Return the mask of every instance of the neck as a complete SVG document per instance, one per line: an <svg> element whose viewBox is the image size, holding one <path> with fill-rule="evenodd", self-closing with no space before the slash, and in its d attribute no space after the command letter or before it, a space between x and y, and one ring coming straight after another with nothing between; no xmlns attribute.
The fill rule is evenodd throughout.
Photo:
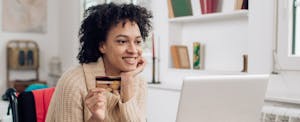
<svg viewBox="0 0 300 122"><path fill-rule="evenodd" d="M106 60L107 59L103 57L103 62L105 70L106 77L107 76L119 76L120 75L120 71L118 71L112 68L111 64Z"/></svg>

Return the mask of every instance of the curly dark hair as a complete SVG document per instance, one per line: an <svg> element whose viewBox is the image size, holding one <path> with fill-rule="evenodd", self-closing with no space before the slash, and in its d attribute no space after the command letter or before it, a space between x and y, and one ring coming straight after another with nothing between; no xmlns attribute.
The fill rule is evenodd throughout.
<svg viewBox="0 0 300 122"><path fill-rule="evenodd" d="M89 8L85 11L84 16L84 20L82 21L79 33L80 46L78 55L76 56L80 63L85 63L96 62L103 54L99 50L99 46L101 43L106 41L109 30L114 26L115 26L122 21L124 25L126 20L128 20L132 22L136 22L140 30L143 41L147 37L149 32L152 28L150 21L152 17L152 13L145 8L137 5L131 4L118 4L111 3L107 4L100 4Z"/></svg>

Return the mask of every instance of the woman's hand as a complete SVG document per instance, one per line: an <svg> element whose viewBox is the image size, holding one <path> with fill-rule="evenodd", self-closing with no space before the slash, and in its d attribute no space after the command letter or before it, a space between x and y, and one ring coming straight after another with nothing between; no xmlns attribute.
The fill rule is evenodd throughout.
<svg viewBox="0 0 300 122"><path fill-rule="evenodd" d="M105 97L104 92L107 90L100 88L96 88L89 90L87 95L85 99L85 103L88 108L92 114L92 116L89 121L99 122L104 121L105 117L106 105L106 95Z"/></svg>
<svg viewBox="0 0 300 122"><path fill-rule="evenodd" d="M127 72L122 72L121 75L121 98L123 103L127 102L130 99L134 96L135 90L135 86L134 88L135 83L134 80L137 75L141 72L142 72L146 64L145 59L141 57L139 62L138 63L137 68L135 70Z"/></svg>

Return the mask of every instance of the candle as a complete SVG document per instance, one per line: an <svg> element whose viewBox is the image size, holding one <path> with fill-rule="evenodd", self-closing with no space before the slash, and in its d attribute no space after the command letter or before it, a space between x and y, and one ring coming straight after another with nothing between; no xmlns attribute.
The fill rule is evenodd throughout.
<svg viewBox="0 0 300 122"><path fill-rule="evenodd" d="M152 38L151 36L152 40L152 57L155 58L155 48L154 37L154 33L152 33Z"/></svg>

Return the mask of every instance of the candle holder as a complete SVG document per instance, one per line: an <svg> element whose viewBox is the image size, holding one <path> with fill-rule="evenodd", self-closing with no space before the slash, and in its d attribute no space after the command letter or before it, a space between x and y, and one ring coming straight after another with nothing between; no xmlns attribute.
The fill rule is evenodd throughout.
<svg viewBox="0 0 300 122"><path fill-rule="evenodd" d="M160 81L156 81L156 58L157 60L156 53L154 52L158 52L159 50L159 46L158 48L155 42L155 41L154 37L155 38L153 31L151 35L152 49L152 81L148 84L160 84ZM156 50L157 48L157 51Z"/></svg>
<svg viewBox="0 0 300 122"><path fill-rule="evenodd" d="M156 62L155 64L156 60L156 57L152 57L152 82L151 80L150 84L160 84L160 81L156 81Z"/></svg>

